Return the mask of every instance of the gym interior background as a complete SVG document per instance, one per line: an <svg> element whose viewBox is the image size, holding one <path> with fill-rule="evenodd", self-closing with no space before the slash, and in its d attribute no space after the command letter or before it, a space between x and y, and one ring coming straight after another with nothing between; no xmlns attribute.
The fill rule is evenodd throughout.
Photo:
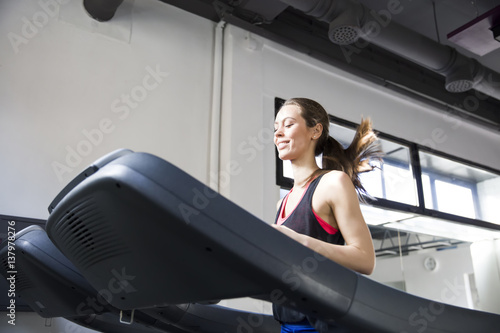
<svg viewBox="0 0 500 333"><path fill-rule="evenodd" d="M368 180L379 201L362 207L372 231L378 260L372 279L426 298L483 311L500 313L500 282L499 218L494 210L500 201L500 114L499 45L493 30L487 43L491 48L459 45L447 34L497 8L495 1L429 1L424 5L406 1L382 1L369 12L374 33L384 37L384 31L408 31L426 38L419 64L408 56L380 46L377 36L371 42L361 39L345 46L332 43L333 26L276 0L264 6L262 1L190 1L124 0L110 21L96 21L87 13L81 0L25 0L0 2L0 208L2 241L8 219L19 221L18 227L47 220L49 203L68 182L93 161L115 149L124 148L152 153L174 164L268 223L273 222L277 201L287 188L287 168L276 161L273 139L273 120L277 100L303 95L318 101L332 114L332 134L347 139L353 125L369 115L388 155L388 166ZM20 311L15 328L8 325L6 316L0 316L0 331L17 332L91 332L57 317L48 322L29 311ZM462 80L459 70L437 72L421 63L432 55L443 54L444 44L455 50L457 59L474 59L485 68L474 66ZM223 300L222 304L252 311L269 313L270 305L254 299ZM400 33L407 45L420 43ZM418 24L416 16L425 20L426 24Z"/></svg>

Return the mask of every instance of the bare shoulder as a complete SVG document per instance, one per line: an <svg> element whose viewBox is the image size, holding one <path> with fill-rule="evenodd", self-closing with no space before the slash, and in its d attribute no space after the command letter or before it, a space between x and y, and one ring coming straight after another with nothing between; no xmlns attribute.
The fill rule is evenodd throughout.
<svg viewBox="0 0 500 333"><path fill-rule="evenodd" d="M332 170L325 174L321 180L318 188L319 192L323 194L325 199L329 202L332 206L339 203L356 199L357 202L357 196L356 191L351 179L345 172L336 170Z"/></svg>
<svg viewBox="0 0 500 333"><path fill-rule="evenodd" d="M327 173L323 176L322 182L324 187L326 187L331 190L334 189L340 190L343 189L347 190L354 187L350 178L345 172L336 170L332 170Z"/></svg>

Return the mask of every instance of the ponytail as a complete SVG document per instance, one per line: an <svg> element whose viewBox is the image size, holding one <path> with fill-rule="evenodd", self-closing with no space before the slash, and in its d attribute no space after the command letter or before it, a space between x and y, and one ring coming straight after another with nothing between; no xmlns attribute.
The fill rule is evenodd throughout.
<svg viewBox="0 0 500 333"><path fill-rule="evenodd" d="M372 122L368 119L362 119L361 123L358 127L352 142L345 151L348 161L350 161L352 165L352 175L349 174L358 193L365 195L368 195L359 178L359 175L364 172L372 171L375 167L369 164L371 160L375 160L382 161L383 153L377 140L378 140L377 136L372 129Z"/></svg>
<svg viewBox="0 0 500 333"><path fill-rule="evenodd" d="M352 142L346 149L335 139L328 134L318 142L316 149L316 155L323 154L322 159L322 169L316 171L311 177L311 179L326 173L331 170L337 170L345 172L350 178L354 185L360 199L364 201L363 196L369 195L360 180L359 175L364 172L372 171L374 167L370 165L370 161L375 160L381 161L383 154L382 150L377 142L378 138L372 129L372 125L370 119L362 119L361 123L358 127Z"/></svg>

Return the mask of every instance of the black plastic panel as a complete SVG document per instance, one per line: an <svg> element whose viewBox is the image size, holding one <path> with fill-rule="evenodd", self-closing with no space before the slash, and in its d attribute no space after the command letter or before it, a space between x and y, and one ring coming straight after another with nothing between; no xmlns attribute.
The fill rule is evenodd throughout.
<svg viewBox="0 0 500 333"><path fill-rule="evenodd" d="M210 189L181 170L152 154L132 153L114 160L83 181L64 197L54 210L47 223L47 232L56 245L75 265L96 290L115 285L111 304L120 309L142 309L175 304L245 296L261 295L331 323L336 322L344 324L353 332L412 332L425 326L426 332L456 332L487 331L500 325L500 316L447 305L416 297L372 281L321 256L297 243ZM427 310L432 311L425 321L420 316Z"/></svg>

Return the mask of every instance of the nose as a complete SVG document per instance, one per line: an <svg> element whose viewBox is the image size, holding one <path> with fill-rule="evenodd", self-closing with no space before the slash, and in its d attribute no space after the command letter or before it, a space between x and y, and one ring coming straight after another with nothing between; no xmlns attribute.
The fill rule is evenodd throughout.
<svg viewBox="0 0 500 333"><path fill-rule="evenodd" d="M283 133L283 127L285 127L281 124L276 123L275 126L275 135L282 135Z"/></svg>
<svg viewBox="0 0 500 333"><path fill-rule="evenodd" d="M282 128L283 127L280 126L276 127L276 129L274 133L274 137L275 139L280 137L283 136Z"/></svg>

